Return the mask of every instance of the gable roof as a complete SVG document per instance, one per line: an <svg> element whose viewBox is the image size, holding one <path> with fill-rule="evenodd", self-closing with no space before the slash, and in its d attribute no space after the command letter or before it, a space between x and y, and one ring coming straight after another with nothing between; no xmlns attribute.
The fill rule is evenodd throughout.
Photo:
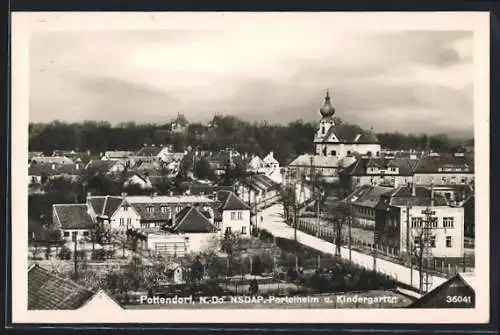
<svg viewBox="0 0 500 335"><path fill-rule="evenodd" d="M372 131L364 131L356 136L353 140L353 143L360 144L379 144L379 140L378 139Z"/></svg>
<svg viewBox="0 0 500 335"><path fill-rule="evenodd" d="M307 167L311 166L311 157L312 159L312 165L316 167L325 167L336 168L340 166L340 161L338 157L334 156L324 156L304 154L298 157L288 165L292 167L296 166L301 167Z"/></svg>
<svg viewBox="0 0 500 335"><path fill-rule="evenodd" d="M53 164L51 163L58 164L74 164L73 160L67 157L63 156L36 156L31 159L32 162L39 163L44 163Z"/></svg>
<svg viewBox="0 0 500 335"><path fill-rule="evenodd" d="M458 156L440 155L434 156L428 155L430 156L424 156L419 159L414 169L414 173L445 173L447 172L474 173L474 164L473 160L469 157L463 156ZM456 169L460 169L460 171L456 171ZM448 168L451 171L447 171Z"/></svg>
<svg viewBox="0 0 500 335"><path fill-rule="evenodd" d="M218 201L220 201L222 205L221 204L221 209L224 210L248 210L251 208L246 204L238 197L232 192L230 191L218 191L216 196Z"/></svg>
<svg viewBox="0 0 500 335"><path fill-rule="evenodd" d="M37 263L28 269L28 310L60 310L77 309L87 302L93 295L91 291L71 280L64 278L41 267Z"/></svg>
<svg viewBox="0 0 500 335"><path fill-rule="evenodd" d="M395 158L391 159L385 158L361 158L356 161L344 169L340 173L343 175L357 176L378 175L374 173L367 174L367 167L375 167L385 169L389 167L398 167L399 171L397 175L404 176L410 176L413 174L412 171L414 165L417 161L412 159L404 158Z"/></svg>
<svg viewBox="0 0 500 335"><path fill-rule="evenodd" d="M91 170L95 172L104 173L110 172L111 168L113 168L117 163L116 161L112 160L92 160L87 164L86 168L87 170Z"/></svg>
<svg viewBox="0 0 500 335"><path fill-rule="evenodd" d="M197 209L191 206L187 206L182 209L176 216L175 225L172 227L172 231L183 233L203 233L214 232L218 230L216 226L211 223L210 220Z"/></svg>
<svg viewBox="0 0 500 335"><path fill-rule="evenodd" d="M431 186L419 186L415 186L415 197L412 193L412 188L407 186L401 186L394 188L390 191L382 195L383 200L380 205L401 206L431 206ZM434 192L434 206L448 206L449 204L445 196L437 192Z"/></svg>
<svg viewBox="0 0 500 335"><path fill-rule="evenodd" d="M360 206L367 207L375 208L379 201L381 196L393 190L393 189L389 187L379 186L363 185L358 188L346 198L345 197L344 201L351 204L355 204Z"/></svg>
<svg viewBox="0 0 500 335"><path fill-rule="evenodd" d="M146 156L150 157L152 156L156 156L162 151L163 147L143 146L140 150L135 153L136 156Z"/></svg>
<svg viewBox="0 0 500 335"><path fill-rule="evenodd" d="M87 204L53 204L53 216L56 221L55 223L62 229L92 229L94 225L90 216L87 211Z"/></svg>
<svg viewBox="0 0 500 335"><path fill-rule="evenodd" d="M408 306L410 308L414 308L425 307L426 304L445 290L453 285L453 286L462 285L468 288L472 291L472 294L475 294L475 289L477 286L476 278L474 273L459 273L452 277L451 277L436 287Z"/></svg>

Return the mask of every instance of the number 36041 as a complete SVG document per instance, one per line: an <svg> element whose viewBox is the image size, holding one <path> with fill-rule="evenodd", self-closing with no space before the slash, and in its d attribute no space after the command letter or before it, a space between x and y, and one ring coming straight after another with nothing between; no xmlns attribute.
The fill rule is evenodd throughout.
<svg viewBox="0 0 500 335"><path fill-rule="evenodd" d="M472 300L470 296L447 296L446 298L446 302L449 303L471 303Z"/></svg>

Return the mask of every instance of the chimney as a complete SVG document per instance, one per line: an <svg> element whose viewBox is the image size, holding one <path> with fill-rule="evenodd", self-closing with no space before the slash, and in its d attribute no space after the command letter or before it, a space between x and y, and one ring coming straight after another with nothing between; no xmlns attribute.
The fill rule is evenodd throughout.
<svg viewBox="0 0 500 335"><path fill-rule="evenodd" d="M91 192L87 192L87 199L88 199L92 196Z"/></svg>
<svg viewBox="0 0 500 335"><path fill-rule="evenodd" d="M56 168L56 166L53 162L51 166L52 170L55 170Z"/></svg>
<svg viewBox="0 0 500 335"><path fill-rule="evenodd" d="M173 196L173 192L171 190L169 193L169 196Z"/></svg>

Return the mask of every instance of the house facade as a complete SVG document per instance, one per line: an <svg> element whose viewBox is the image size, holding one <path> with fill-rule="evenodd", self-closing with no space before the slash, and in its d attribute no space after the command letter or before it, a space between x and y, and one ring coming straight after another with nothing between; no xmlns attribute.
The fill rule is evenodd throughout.
<svg viewBox="0 0 500 335"><path fill-rule="evenodd" d="M95 225L91 217L88 212L87 204L54 204L52 208L52 222L56 229L60 230L63 238L67 243L75 240L82 241L89 239L92 231L95 229Z"/></svg>
<svg viewBox="0 0 500 335"><path fill-rule="evenodd" d="M430 184L432 181L436 184L474 184L474 162L472 158L459 153L452 155L440 155L436 153L431 153L431 154L423 157L419 160L414 169L415 182L418 184Z"/></svg>
<svg viewBox="0 0 500 335"><path fill-rule="evenodd" d="M383 249L388 247L401 254L415 253L421 246L425 242L429 247L431 255L436 258L458 258L463 257L464 249L464 212L462 207L450 205L447 199L442 195L434 192L432 187L412 185L408 186L402 186L381 195L380 200L376 207L375 230L375 243ZM426 226L428 230L429 241L422 241ZM429 210L430 216L426 214ZM427 219L432 220L427 223Z"/></svg>
<svg viewBox="0 0 500 335"><path fill-rule="evenodd" d="M221 215L221 219L218 225L218 227L222 235L229 233L241 236L242 237L251 237L251 223L250 218L251 214L250 207L241 199L232 192L226 191L218 191L216 197L217 201L220 204L218 209Z"/></svg>

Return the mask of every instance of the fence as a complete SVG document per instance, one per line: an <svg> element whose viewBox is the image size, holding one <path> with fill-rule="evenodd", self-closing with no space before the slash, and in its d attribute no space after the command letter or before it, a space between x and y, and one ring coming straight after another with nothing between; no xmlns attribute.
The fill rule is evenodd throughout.
<svg viewBox="0 0 500 335"><path fill-rule="evenodd" d="M426 262L425 270L430 274L441 276L451 276L461 272L473 271L474 265L474 255L465 256L460 258L433 258ZM358 251L365 254L370 254L377 258L383 259L395 263L409 267L410 265L409 260L407 256L399 253L397 248L386 246L380 246L368 241L351 236L350 245L352 250ZM325 227L309 221L299 219L297 223L297 229L307 234L315 236L331 243L336 243L336 235L333 227ZM349 236L341 236L341 245L345 246L349 245ZM412 268L416 269L417 262L415 258Z"/></svg>

